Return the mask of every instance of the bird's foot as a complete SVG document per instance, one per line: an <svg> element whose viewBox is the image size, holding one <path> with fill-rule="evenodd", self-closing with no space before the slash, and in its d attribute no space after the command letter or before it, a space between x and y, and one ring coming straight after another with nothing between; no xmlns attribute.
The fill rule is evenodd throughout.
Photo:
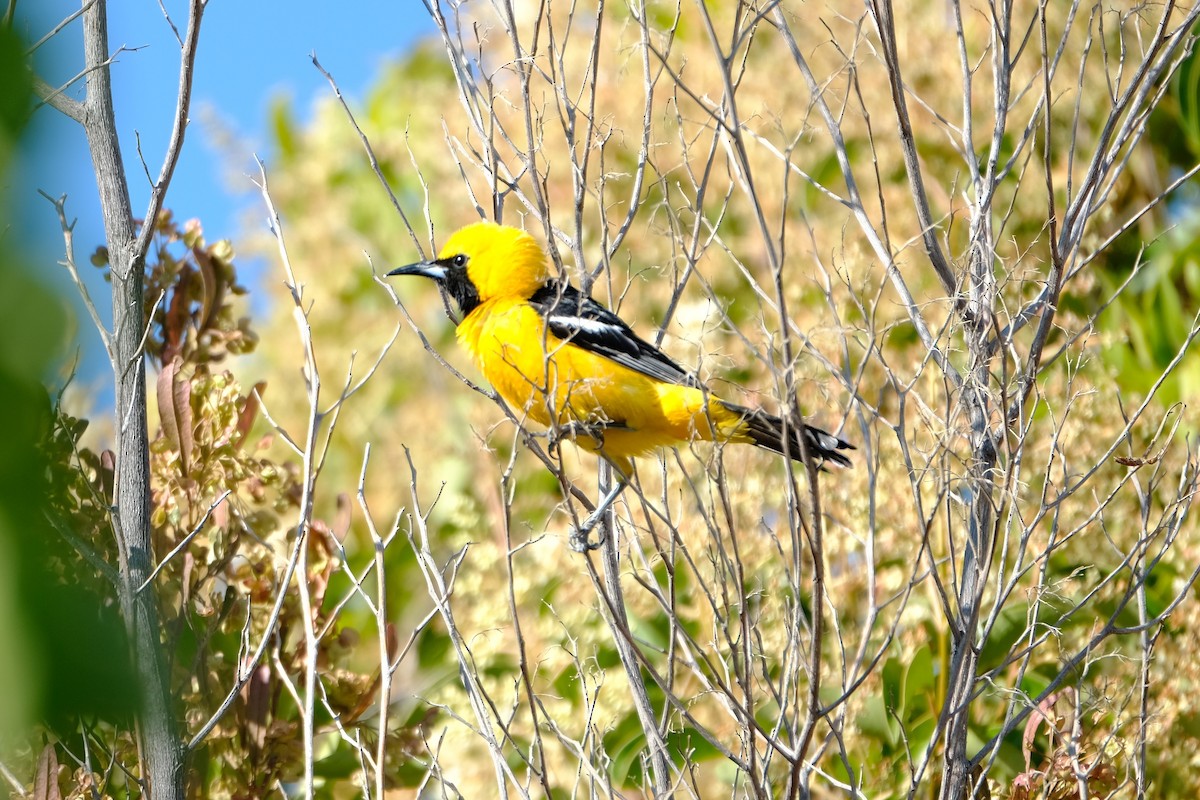
<svg viewBox="0 0 1200 800"><path fill-rule="evenodd" d="M629 430L628 426L620 422L611 422L601 421L589 422L573 420L561 424L547 432L549 449L557 448L563 441L577 441L581 439L590 439L594 443L587 449L602 450L604 446L605 432L609 430Z"/></svg>
<svg viewBox="0 0 1200 800"><path fill-rule="evenodd" d="M585 528L582 525L578 528L572 528L568 540L568 546L574 552L581 553L585 553L601 549L607 538L602 529L599 537L594 541L590 539L591 530Z"/></svg>
<svg viewBox="0 0 1200 800"><path fill-rule="evenodd" d="M592 512L577 528L573 528L569 535L568 544L573 551L583 553L596 550L602 547L607 541L607 529L601 524L609 510L627 485L626 481L619 481L613 487L600 501ZM598 537L594 542L590 540L591 532L600 525L600 532Z"/></svg>
<svg viewBox="0 0 1200 800"><path fill-rule="evenodd" d="M592 425L578 421L570 421L555 427L548 432L548 448L552 450L557 448L565 441L574 441L581 437L586 437L594 440L601 445L603 441L603 435L599 426Z"/></svg>

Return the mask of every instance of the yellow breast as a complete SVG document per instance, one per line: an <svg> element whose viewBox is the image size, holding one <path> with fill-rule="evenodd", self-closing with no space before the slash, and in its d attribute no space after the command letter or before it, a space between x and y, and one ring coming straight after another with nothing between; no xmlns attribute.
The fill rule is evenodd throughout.
<svg viewBox="0 0 1200 800"><path fill-rule="evenodd" d="M718 403L710 403L704 392L696 387L666 384L549 334L542 316L525 301L498 297L481 304L458 325L457 333L460 343L471 353L487 380L520 419L546 427L576 422L603 428L603 452L611 457L630 457L699 437L705 439L738 437L739 418ZM589 450L599 449L587 441L577 438L577 443Z"/></svg>

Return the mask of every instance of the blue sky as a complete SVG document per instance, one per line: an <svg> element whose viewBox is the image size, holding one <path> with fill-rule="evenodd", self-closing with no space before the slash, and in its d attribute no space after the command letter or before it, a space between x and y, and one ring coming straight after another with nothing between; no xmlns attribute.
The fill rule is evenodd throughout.
<svg viewBox="0 0 1200 800"><path fill-rule="evenodd" d="M166 203L182 218L200 217L209 240L236 236L244 219L262 201L248 189L252 162L237 164L214 142L212 118L237 137L244 153L257 153L269 166L271 155L266 134L267 108L272 97L290 96L302 121L317 100L332 95L328 84L310 62L314 52L353 104L371 84L383 64L402 55L419 38L435 32L423 4L414 0L357 0L337 4L312 0L209 0L203 23L196 66L191 125ZM170 132L178 81L179 45L156 0L113 0L108 3L110 48L139 48L122 54L112 68L117 121L136 216L146 209L150 188L136 151L138 136L151 174L157 176ZM89 253L104 240L96 189L83 130L54 110L44 106L35 113L28 154L22 157L12 196L15 228L23 234L36 269L61 282L62 237L52 206L35 192L39 188L54 196L68 194L67 214L76 217L76 256L85 272L98 277L86 264ZM81 24L78 19L38 51L35 64L41 78L57 87L82 68ZM35 42L80 5L65 0L40 0L17 3L19 23L28 40ZM183 35L187 4L178 0L165 0L164 5ZM92 290L104 316L109 316L107 289L98 280ZM93 360L101 355L94 342L84 350L83 376L92 373ZM69 94L82 98L82 81ZM81 333L86 334L87 322L80 316Z"/></svg>

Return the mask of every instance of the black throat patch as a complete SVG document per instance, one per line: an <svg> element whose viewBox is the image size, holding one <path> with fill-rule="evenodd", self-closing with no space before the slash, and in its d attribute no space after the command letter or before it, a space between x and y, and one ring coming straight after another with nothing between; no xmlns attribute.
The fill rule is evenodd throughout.
<svg viewBox="0 0 1200 800"><path fill-rule="evenodd" d="M468 276L465 262L460 265L454 262L462 257L456 256L443 259L439 259L436 263L446 269L446 277L440 282L445 290L455 301L464 317L469 314L480 305L480 298L477 289Z"/></svg>

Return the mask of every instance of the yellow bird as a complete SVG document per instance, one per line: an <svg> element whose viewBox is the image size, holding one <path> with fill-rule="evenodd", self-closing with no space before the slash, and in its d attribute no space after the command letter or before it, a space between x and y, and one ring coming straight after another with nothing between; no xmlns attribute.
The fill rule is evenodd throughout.
<svg viewBox="0 0 1200 800"><path fill-rule="evenodd" d="M394 269L388 275L417 275L432 279L455 300L463 316L456 335L493 387L519 417L550 429L555 436L570 436L577 445L610 461L621 478L572 537L572 547L593 548L586 537L633 475L632 458L695 440L752 444L800 460L802 452L798 431L779 417L714 398L699 380L656 347L640 338L616 315L563 280L552 278L548 256L534 237L519 229L482 221L465 227L452 234L437 258ZM802 429L809 454L819 461L848 467L851 462L841 450L854 449L850 442L807 424Z"/></svg>

